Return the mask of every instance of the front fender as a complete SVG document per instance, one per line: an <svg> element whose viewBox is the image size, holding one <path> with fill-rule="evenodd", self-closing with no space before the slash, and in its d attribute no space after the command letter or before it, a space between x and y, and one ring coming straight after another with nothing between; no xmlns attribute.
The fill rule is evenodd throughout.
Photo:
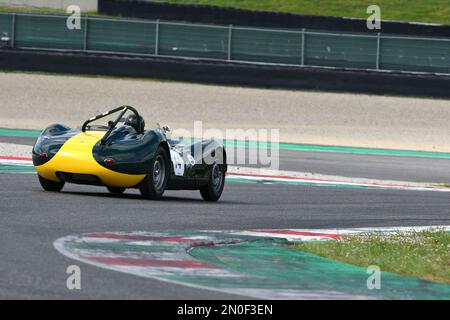
<svg viewBox="0 0 450 320"><path fill-rule="evenodd" d="M52 124L42 131L35 144L32 151L32 156L33 164L36 166L44 164L53 158L55 154L59 151L63 144L69 139L75 135L79 133L79 131L72 130L70 127L60 124ZM40 156L45 153L45 158Z"/></svg>
<svg viewBox="0 0 450 320"><path fill-rule="evenodd" d="M102 145L100 141L93 147L93 155L95 160L101 165L109 169L120 173L133 174L144 174L148 173L149 168L158 147L166 139L160 133L154 130L149 130L143 134L135 137L108 141L106 144ZM108 158L113 159L114 163L112 164L106 164L104 160Z"/></svg>

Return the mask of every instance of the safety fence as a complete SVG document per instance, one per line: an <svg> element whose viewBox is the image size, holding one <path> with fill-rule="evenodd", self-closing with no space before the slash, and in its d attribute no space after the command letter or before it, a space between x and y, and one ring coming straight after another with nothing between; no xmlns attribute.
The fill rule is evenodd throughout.
<svg viewBox="0 0 450 320"><path fill-rule="evenodd" d="M333 32L327 32L304 29L270 29L183 23L154 20L134 20L92 17L80 17L78 28L72 29L68 27L68 16L0 13L0 32L2 32L2 45L17 48L133 54L154 56L209 59L225 61L283 65L310 66L419 72L450 74L450 39L445 38L398 36L393 35Z"/></svg>

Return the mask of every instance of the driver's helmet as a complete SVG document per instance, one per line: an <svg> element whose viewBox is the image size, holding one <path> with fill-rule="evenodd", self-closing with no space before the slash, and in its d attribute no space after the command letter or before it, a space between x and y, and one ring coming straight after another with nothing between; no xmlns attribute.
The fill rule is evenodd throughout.
<svg viewBox="0 0 450 320"><path fill-rule="evenodd" d="M145 122L142 116L141 117L140 115L138 119L135 114L130 114L126 119L124 123L126 125L132 126L136 131L139 134L144 132L145 124Z"/></svg>

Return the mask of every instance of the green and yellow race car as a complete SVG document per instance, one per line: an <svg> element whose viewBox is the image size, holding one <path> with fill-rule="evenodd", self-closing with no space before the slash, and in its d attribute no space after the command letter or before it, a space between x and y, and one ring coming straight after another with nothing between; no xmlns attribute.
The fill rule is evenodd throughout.
<svg viewBox="0 0 450 320"><path fill-rule="evenodd" d="M33 148L32 157L42 189L49 191L61 191L65 183L73 183L104 186L113 194L122 194L126 188L138 188L143 197L150 199L160 199L165 190L199 190L204 200L217 201L221 196L224 186L227 168L225 147L213 139L187 143L169 139L167 134L170 130L167 126L151 130L145 130L145 122L136 109L130 106L122 106L91 118L84 122L80 131L61 124L53 124L42 131ZM113 120L109 120L106 125L94 125L93 122L116 113L119 115Z"/></svg>

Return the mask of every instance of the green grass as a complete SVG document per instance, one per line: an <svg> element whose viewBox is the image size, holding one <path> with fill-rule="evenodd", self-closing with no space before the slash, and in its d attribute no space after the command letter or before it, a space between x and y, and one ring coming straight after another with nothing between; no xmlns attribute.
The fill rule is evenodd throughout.
<svg viewBox="0 0 450 320"><path fill-rule="evenodd" d="M64 13L65 15L65 11L61 10L54 9L48 8L40 8L21 6L16 6L0 5L0 12L7 12L24 13L28 13L49 14L60 14Z"/></svg>
<svg viewBox="0 0 450 320"><path fill-rule="evenodd" d="M381 19L392 20L409 21L435 23L450 24L450 6L448 0L382 0L365 2L358 0L253 0L158 0L164 2L183 4L192 4L211 5L225 7L230 7L263 11L269 11L310 14L315 15L363 18L367 18L369 16L366 12L367 7L372 4L376 4L381 7Z"/></svg>
<svg viewBox="0 0 450 320"><path fill-rule="evenodd" d="M366 13L367 6L374 3L370 2L363 2L359 0L249 0L152 0L154 1L183 4L195 4L219 6L264 11L298 13L327 16L366 18L370 15ZM450 7L447 0L379 0L375 3L381 7L381 16L383 20L392 20L450 24ZM0 12L7 12L53 14L66 14L64 10L19 6L0 5ZM104 16L93 12L87 12L82 15L97 16Z"/></svg>
<svg viewBox="0 0 450 320"><path fill-rule="evenodd" d="M0 12L5 13L26 13L43 14L64 15L68 15L65 10L55 9L49 8L45 8L26 6L16 6L4 5L0 5ZM87 16L85 15L92 16L103 17L107 17L107 15L97 14L99 13L88 11L90 12L82 12L82 16Z"/></svg>
<svg viewBox="0 0 450 320"><path fill-rule="evenodd" d="M294 248L320 256L329 258L351 264L366 267L373 265L380 267L381 271L394 273L407 276L411 276L427 280L450 283L450 232L442 230L434 231L384 233L377 232L353 235L345 237L338 241L326 241L304 242L293 244Z"/></svg>

